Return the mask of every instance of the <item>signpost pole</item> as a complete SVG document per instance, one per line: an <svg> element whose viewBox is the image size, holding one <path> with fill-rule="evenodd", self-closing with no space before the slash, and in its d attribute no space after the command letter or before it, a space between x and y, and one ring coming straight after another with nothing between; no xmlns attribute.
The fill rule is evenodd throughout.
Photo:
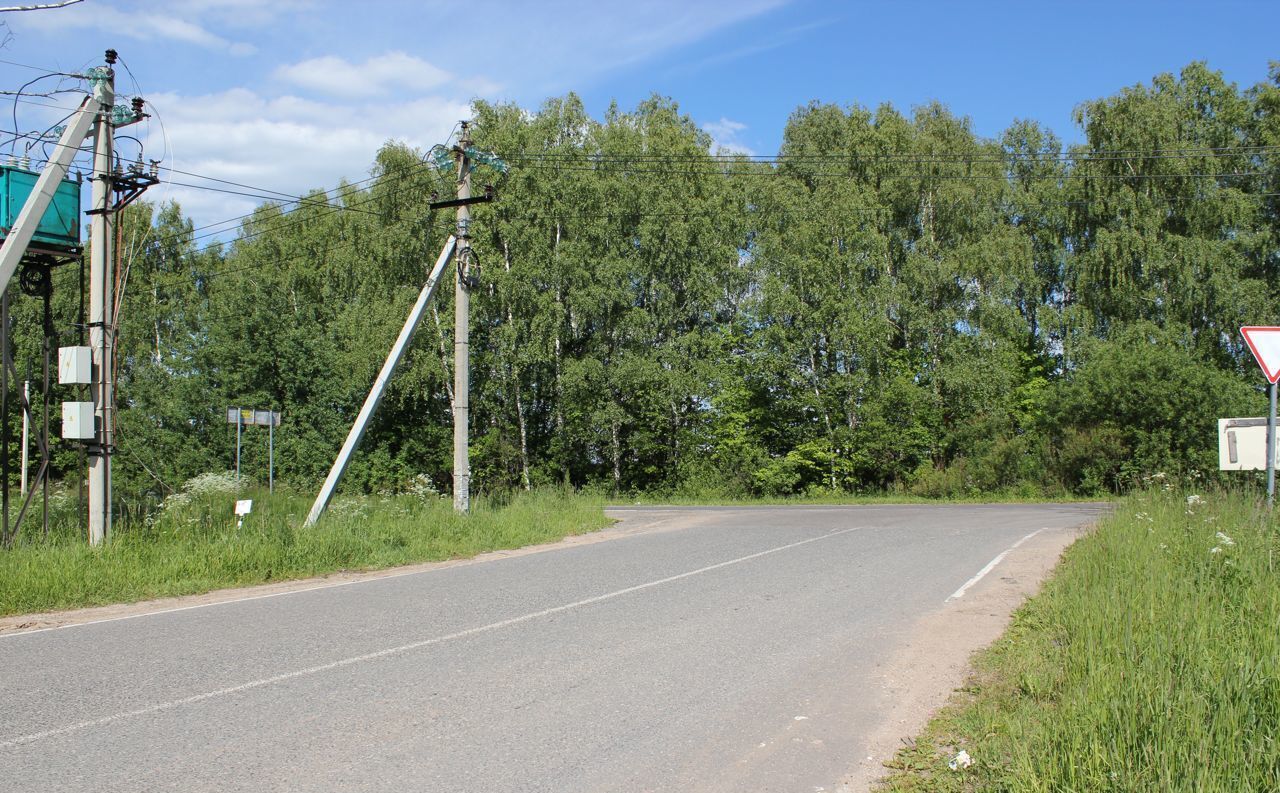
<svg viewBox="0 0 1280 793"><path fill-rule="evenodd" d="M1270 510L1274 503L1276 454L1277 394L1277 383L1280 379L1280 326L1243 326L1240 331L1248 347L1257 361L1269 384L1269 401L1270 405L1267 423L1267 434L1265 442L1267 481L1267 505Z"/></svg>
<svg viewBox="0 0 1280 793"><path fill-rule="evenodd" d="M1277 411L1277 382L1271 382L1269 387L1270 405L1267 428L1266 450L1267 458L1267 503L1269 510L1274 504L1275 483L1276 439Z"/></svg>
<svg viewBox="0 0 1280 793"><path fill-rule="evenodd" d="M273 438L274 434L274 410L268 413L269 418L268 422L269 434L269 493L274 493L274 442Z"/></svg>
<svg viewBox="0 0 1280 793"><path fill-rule="evenodd" d="M236 417L236 442L235 473L237 485L240 481L241 443L242 427L243 421L241 409L237 408Z"/></svg>

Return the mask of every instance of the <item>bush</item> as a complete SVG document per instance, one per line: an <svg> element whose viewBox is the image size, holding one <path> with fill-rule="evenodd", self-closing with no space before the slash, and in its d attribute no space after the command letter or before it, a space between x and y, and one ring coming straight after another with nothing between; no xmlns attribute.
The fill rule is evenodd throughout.
<svg viewBox="0 0 1280 793"><path fill-rule="evenodd" d="M1266 405L1260 392L1235 375L1196 355L1188 334L1142 323L1086 347L1082 362L1055 388L1048 420L1058 476L1074 492L1088 493L1120 490L1131 485L1144 474L1157 471L1178 472L1216 468L1216 422L1219 417L1261 414Z"/></svg>

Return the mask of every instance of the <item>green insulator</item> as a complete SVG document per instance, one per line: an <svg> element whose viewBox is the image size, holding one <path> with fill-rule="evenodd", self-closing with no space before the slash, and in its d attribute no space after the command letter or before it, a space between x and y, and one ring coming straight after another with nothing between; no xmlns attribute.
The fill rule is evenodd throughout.
<svg viewBox="0 0 1280 793"><path fill-rule="evenodd" d="M86 71L85 76L90 81L95 84L104 83L112 79L114 75L113 71L108 67L103 66L101 67L92 67Z"/></svg>
<svg viewBox="0 0 1280 793"><path fill-rule="evenodd" d="M473 163L486 165L494 169L503 174L507 173L508 167L506 163L496 155L490 152L479 151L473 148L468 148L466 153ZM472 168L474 171L474 164Z"/></svg>
<svg viewBox="0 0 1280 793"><path fill-rule="evenodd" d="M133 123L140 119L139 114L135 112L131 106L118 104L113 106L110 120L113 125L120 126Z"/></svg>
<svg viewBox="0 0 1280 793"><path fill-rule="evenodd" d="M451 151L443 146L436 146L431 149L429 153L429 158L436 169L444 172L448 172L452 170L454 166L454 159Z"/></svg>

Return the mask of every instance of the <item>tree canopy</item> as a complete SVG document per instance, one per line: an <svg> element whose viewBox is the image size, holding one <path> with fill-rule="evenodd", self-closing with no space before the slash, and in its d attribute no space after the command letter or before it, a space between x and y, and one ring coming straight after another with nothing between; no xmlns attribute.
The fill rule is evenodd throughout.
<svg viewBox="0 0 1280 793"><path fill-rule="evenodd" d="M494 491L554 483L629 492L767 495L895 489L935 495L1016 489L1044 493L1116 491L1153 472L1216 468L1215 417L1263 412L1261 382L1236 329L1271 322L1280 293L1280 65L1259 85L1242 90L1200 62L1076 108L1084 142L1069 146L1035 121L1016 120L997 140L975 135L969 120L938 104L901 110L811 103L791 114L778 155L767 159L720 151L673 100L657 97L592 118L572 93L531 111L512 104L475 103L476 144L511 162L507 178L480 166L474 179L496 182L498 199L472 213L480 282L472 297L472 453L475 488ZM391 141L379 152L368 180L257 209L230 244L198 249L192 225L175 205L131 207L123 216L122 249L128 276L120 323L120 487L141 497L231 462L233 437L224 420L229 404L279 409L278 476L308 488L322 479L454 220L426 206L453 185L422 153ZM348 475L347 488L395 491L425 474L443 490L450 480L452 296L441 290ZM37 307L17 305L19 366L39 353ZM75 273L58 276L56 307L61 328L76 324ZM249 443L244 466L265 468L265 448Z"/></svg>

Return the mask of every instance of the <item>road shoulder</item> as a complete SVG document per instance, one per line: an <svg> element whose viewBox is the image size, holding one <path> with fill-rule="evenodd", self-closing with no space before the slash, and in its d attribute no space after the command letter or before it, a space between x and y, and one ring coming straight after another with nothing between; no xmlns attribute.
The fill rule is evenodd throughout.
<svg viewBox="0 0 1280 793"><path fill-rule="evenodd" d="M478 564L506 558L550 551L617 539L638 534L682 529L710 519L712 515L662 512L638 509L625 511L607 509L605 514L616 522L601 530L567 537L557 542L489 552L468 558L406 565L385 569L361 571L342 571L323 576L242 587L221 589L200 594L66 610L0 617L0 636L61 628L82 624L133 618L153 614L206 607L226 603L268 598L401 576L420 574L456 566Z"/></svg>
<svg viewBox="0 0 1280 793"><path fill-rule="evenodd" d="M863 793L888 773L883 764L892 758L901 744L924 728L933 714L945 704L952 691L962 685L969 671L970 655L995 641L1004 632L1014 611L1037 591L1051 573L1065 549L1094 527L1084 526L1041 530L1010 551L980 580L973 582L960 598L949 600L938 610L918 620L877 679L871 681L869 692L880 701L879 711L886 714L869 737L850 771L842 778L836 788L839 793Z"/></svg>

